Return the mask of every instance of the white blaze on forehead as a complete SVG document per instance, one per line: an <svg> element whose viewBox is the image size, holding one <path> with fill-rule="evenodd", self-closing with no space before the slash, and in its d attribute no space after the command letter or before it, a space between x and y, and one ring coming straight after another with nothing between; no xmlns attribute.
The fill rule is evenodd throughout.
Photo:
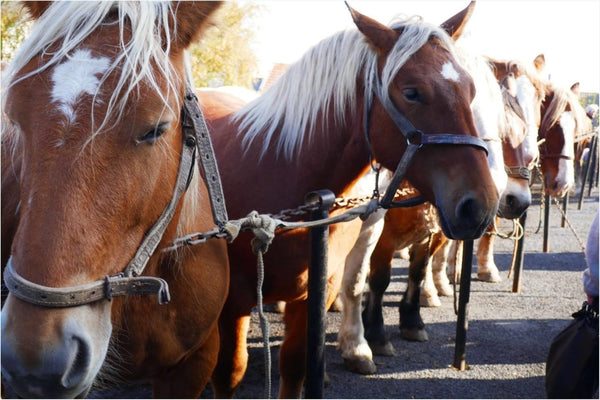
<svg viewBox="0 0 600 400"><path fill-rule="evenodd" d="M443 65L441 73L446 79L451 80L455 82L459 82L460 80L460 76L456 69L455 68L452 62L448 61Z"/></svg>
<svg viewBox="0 0 600 400"><path fill-rule="evenodd" d="M104 57L98 58L94 58L89 50L77 50L64 62L55 67L51 77L54 85L52 89L52 101L59 103L58 109L65 114L70 121L75 121L75 116L74 105L78 98L84 94L95 94L100 82L100 78L96 76L102 74L108 69L110 60Z"/></svg>

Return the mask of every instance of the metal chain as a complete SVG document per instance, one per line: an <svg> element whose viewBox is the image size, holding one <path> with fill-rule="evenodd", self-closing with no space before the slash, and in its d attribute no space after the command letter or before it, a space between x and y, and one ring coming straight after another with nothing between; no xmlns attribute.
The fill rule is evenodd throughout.
<svg viewBox="0 0 600 400"><path fill-rule="evenodd" d="M279 211L276 215L266 214L272 218L284 220L288 220L297 218L317 209L317 204L305 204L294 208L286 209ZM373 195L359 197L347 198L340 197L335 199L334 203L330 210L331 211L342 209L352 208L363 204L373 198Z"/></svg>
<svg viewBox="0 0 600 400"><path fill-rule="evenodd" d="M176 250L182 247L192 246L204 243L210 239L230 239L230 234L218 227L216 227L209 231L201 233L199 232L176 238L171 246L162 249L162 252L168 252ZM305 204L292 209L285 209L274 215L268 213L267 216L274 219L278 219L283 221L299 217L317 208L317 204ZM372 196L361 196L363 197L345 198L337 198L330 211L341 209L352 209L362 205L373 198ZM322 225L330 224L325 219ZM310 226L315 226L314 221Z"/></svg>
<svg viewBox="0 0 600 400"><path fill-rule="evenodd" d="M322 220L306 222L306 224L299 223L287 226L287 229L292 229L322 225L330 225L334 223L350 221L360 214L358 214L350 211L357 211L356 208L364 206L366 201L372 200L372 196L361 196L363 197L343 198L337 198L330 210L349 209L347 212L336 217ZM224 239L231 240L231 234L219 227L216 227L211 230L206 232L198 232L177 238L173 242L171 246L163 248L161 252L168 252L176 250L182 247L193 246L203 243L210 239ZM267 214L265 216L282 222L297 217L301 216L317 208L317 204L304 204L297 207L284 210L275 215ZM238 223L244 219L229 221L231 223Z"/></svg>

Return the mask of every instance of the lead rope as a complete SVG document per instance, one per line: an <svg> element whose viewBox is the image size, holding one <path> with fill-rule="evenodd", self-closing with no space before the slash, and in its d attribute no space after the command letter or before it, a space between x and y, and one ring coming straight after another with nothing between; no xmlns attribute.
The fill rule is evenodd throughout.
<svg viewBox="0 0 600 400"><path fill-rule="evenodd" d="M253 251L257 257L257 307L263 339L264 365L265 369L265 379L264 398L271 399L271 390L272 386L271 377L271 368L270 337L270 324L264 313L262 292L264 281L264 264L263 255L267 252L268 248L275 236L276 223L275 220L267 216L255 214L252 214L248 217L252 220L254 237L251 242Z"/></svg>
<svg viewBox="0 0 600 400"><path fill-rule="evenodd" d="M269 399L271 398L271 388L272 384L271 379L271 364L270 341L270 324L264 313L263 306L263 302L262 289L264 281L264 271L263 252L261 249L254 253L257 255L257 270L258 274L257 279L257 306L261 330L263 337L264 366L265 368L265 379L264 398Z"/></svg>

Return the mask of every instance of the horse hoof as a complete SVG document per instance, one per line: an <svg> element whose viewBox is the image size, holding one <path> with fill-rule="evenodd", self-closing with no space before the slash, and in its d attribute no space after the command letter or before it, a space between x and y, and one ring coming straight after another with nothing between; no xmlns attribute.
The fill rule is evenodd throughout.
<svg viewBox="0 0 600 400"><path fill-rule="evenodd" d="M369 342L369 346L371 349L374 355L387 356L395 356L396 354L395 349L391 342L387 341L385 343L381 343Z"/></svg>
<svg viewBox="0 0 600 400"><path fill-rule="evenodd" d="M477 276L478 280L483 282L494 283L495 283L503 281L498 272L492 271L491 272L487 272L479 273L478 271Z"/></svg>
<svg viewBox="0 0 600 400"><path fill-rule="evenodd" d="M436 295L434 296L420 296L420 305L423 307L439 307L441 306L441 302L438 296Z"/></svg>
<svg viewBox="0 0 600 400"><path fill-rule="evenodd" d="M365 357L359 357L351 359L344 358L344 365L345 369L352 373L356 373L364 375L370 375L376 373L376 367L373 361Z"/></svg>
<svg viewBox="0 0 600 400"><path fill-rule="evenodd" d="M405 329L400 329L401 333L400 334L401 338L402 338L409 341L416 341L423 342L428 341L428 335L425 329L411 328L412 329L403 328Z"/></svg>

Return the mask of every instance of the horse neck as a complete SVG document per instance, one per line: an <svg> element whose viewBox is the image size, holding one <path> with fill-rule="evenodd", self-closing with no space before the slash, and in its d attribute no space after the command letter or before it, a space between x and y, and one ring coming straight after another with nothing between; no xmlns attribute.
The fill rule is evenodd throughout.
<svg viewBox="0 0 600 400"><path fill-rule="evenodd" d="M276 139L284 133L279 125L274 132L270 144L266 152L261 156L263 141L260 136L246 147L242 145L243 132L237 134L239 125L231 116L213 122L215 137L215 148L223 182L227 206L231 211L230 216L239 217L254 209L263 212L274 213L286 208L291 208L301 205L304 197L310 191L322 189L332 190L336 195L343 195L361 175L369 161L369 153L363 133L362 94L358 98L357 112L347 114L346 121L336 122L325 113L320 113L311 133L307 132L301 147L290 160L276 151Z"/></svg>

